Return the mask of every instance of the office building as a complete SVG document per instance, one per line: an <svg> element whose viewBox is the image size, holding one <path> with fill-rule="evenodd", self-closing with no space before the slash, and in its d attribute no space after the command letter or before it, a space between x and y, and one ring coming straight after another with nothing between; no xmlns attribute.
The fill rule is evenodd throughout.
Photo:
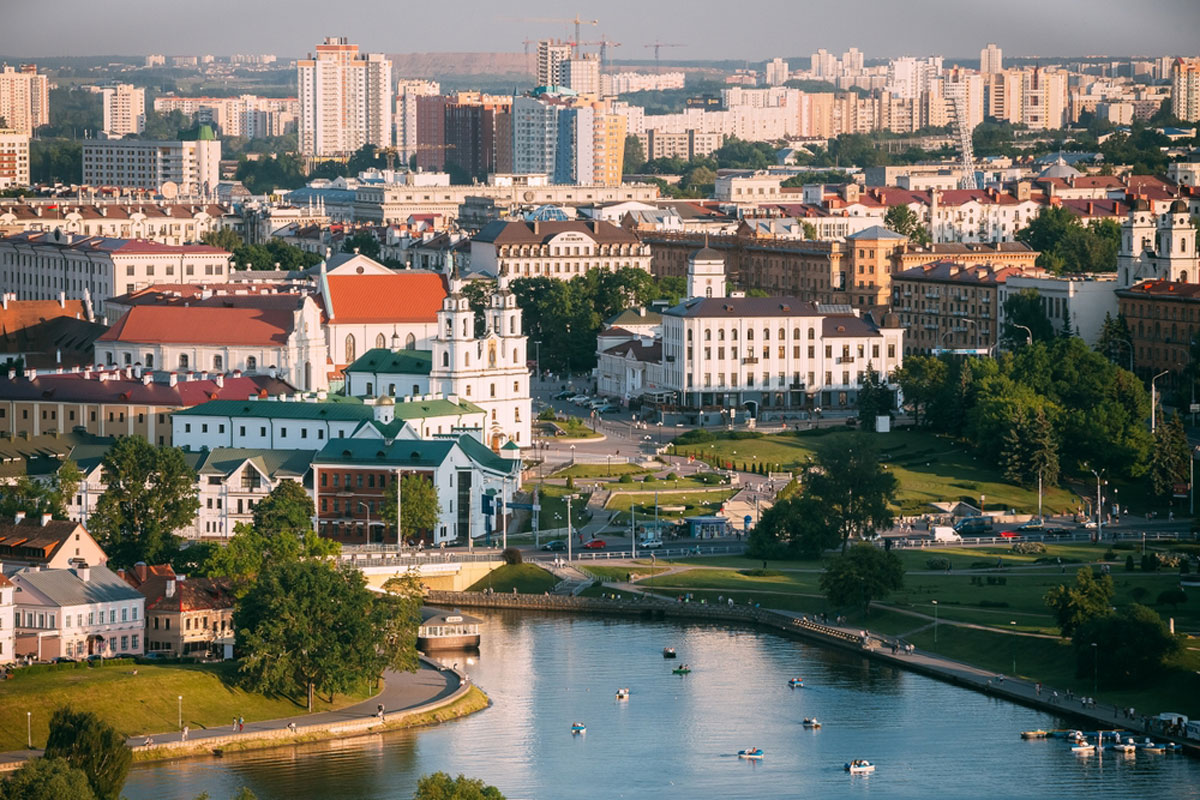
<svg viewBox="0 0 1200 800"><path fill-rule="evenodd" d="M600 62L598 56L594 54L589 54L566 60L560 64L561 81L560 85L570 89L581 95L589 95L598 96L601 90L600 71Z"/></svg>
<svg viewBox="0 0 1200 800"><path fill-rule="evenodd" d="M1171 68L1171 79L1172 89L1171 100L1172 114L1182 120L1189 122L1200 121L1200 58L1179 58L1174 61Z"/></svg>
<svg viewBox="0 0 1200 800"><path fill-rule="evenodd" d="M413 155L418 153L418 98L440 95L440 86L439 82L420 79L401 79L397 86L394 122L395 130L395 143L399 158L406 165Z"/></svg>
<svg viewBox="0 0 1200 800"><path fill-rule="evenodd" d="M104 125L103 132L110 137L117 138L131 134L141 134L145 128L145 90L128 84L117 84L113 86L104 87L99 91L102 96Z"/></svg>
<svg viewBox="0 0 1200 800"><path fill-rule="evenodd" d="M316 56L297 61L300 106L299 137L301 154L311 157L330 157L349 156L367 143L386 148L392 141L392 95L391 62L382 54L359 54L357 45L349 44L345 37L328 37L323 44L316 46Z"/></svg>
<svg viewBox="0 0 1200 800"><path fill-rule="evenodd" d="M84 141L82 155L83 167L82 180L85 185L140 190L168 196L209 194L215 190L220 179L221 142L209 127L202 126L196 140L183 141L103 140Z"/></svg>
<svg viewBox="0 0 1200 800"><path fill-rule="evenodd" d="M30 135L40 126L49 124L49 86L47 76L38 73L35 65L29 64L16 68L5 66L0 71L0 118L3 118L8 129Z"/></svg>

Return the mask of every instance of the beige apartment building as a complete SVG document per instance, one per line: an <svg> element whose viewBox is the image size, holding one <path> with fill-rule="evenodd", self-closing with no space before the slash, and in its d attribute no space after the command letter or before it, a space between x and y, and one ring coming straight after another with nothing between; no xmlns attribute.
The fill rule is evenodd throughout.
<svg viewBox="0 0 1200 800"><path fill-rule="evenodd" d="M118 84L101 88L99 92L102 96L104 125L103 129L106 134L117 138L132 134L141 134L145 128L145 90L128 84Z"/></svg>
<svg viewBox="0 0 1200 800"><path fill-rule="evenodd" d="M29 135L10 129L0 129L0 189L28 186L31 181L30 174Z"/></svg>
<svg viewBox="0 0 1200 800"><path fill-rule="evenodd" d="M36 66L29 64L16 68L5 66L0 71L0 117L4 118L8 128L29 136L40 126L49 124L49 86L47 76L37 72Z"/></svg>

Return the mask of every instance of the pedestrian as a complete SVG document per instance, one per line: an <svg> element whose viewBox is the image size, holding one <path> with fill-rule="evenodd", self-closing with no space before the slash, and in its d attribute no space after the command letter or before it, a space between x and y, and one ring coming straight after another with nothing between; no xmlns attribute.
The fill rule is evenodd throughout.
<svg viewBox="0 0 1200 800"><path fill-rule="evenodd" d="M189 726L184 726L182 730L181 741L187 741L189 733Z"/></svg>
<svg viewBox="0 0 1200 800"><path fill-rule="evenodd" d="M1042 686L1041 682L1036 682L1035 687L1036 695L1040 697L1042 688Z"/></svg>
<svg viewBox="0 0 1200 800"><path fill-rule="evenodd" d="M243 733L244 729L244 717L239 714L238 721L238 731Z"/></svg>
<svg viewBox="0 0 1200 800"><path fill-rule="evenodd" d="M290 722L287 727L290 733L295 734L297 727L295 722Z"/></svg>
<svg viewBox="0 0 1200 800"><path fill-rule="evenodd" d="M232 732L236 732L238 728L238 717L234 716L232 723Z"/></svg>

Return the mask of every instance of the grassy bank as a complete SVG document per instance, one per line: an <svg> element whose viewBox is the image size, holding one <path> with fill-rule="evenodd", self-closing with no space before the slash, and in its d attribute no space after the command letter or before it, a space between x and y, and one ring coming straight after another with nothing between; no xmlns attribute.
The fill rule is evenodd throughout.
<svg viewBox="0 0 1200 800"><path fill-rule="evenodd" d="M306 713L303 697L270 696L249 692L236 686L236 664L227 662L213 665L145 665L53 671L18 677L0 684L0 752L26 748L26 712L32 712L33 743L37 748L45 745L51 713L60 706L69 705L77 710L93 712L129 737L177 730L181 695L183 724L197 730L229 726L233 717L242 716L248 721L273 719ZM314 707L317 712L339 708L367 698L377 693L374 684L350 695L336 695L332 704L318 695Z"/></svg>
<svg viewBox="0 0 1200 800"><path fill-rule="evenodd" d="M467 591L484 591L490 589L497 593L511 593L514 589L523 594L541 594L552 589L558 583L558 579L545 569L532 564L509 564L498 568L468 588Z"/></svg>
<svg viewBox="0 0 1200 800"><path fill-rule="evenodd" d="M447 706L435 710L399 718L367 733L357 734L365 736L391 731L435 724L466 716L486 708L490 705L490 700L482 690L472 684L464 696ZM245 734L247 738L231 744L222 745L219 749L222 754L260 750L308 743L347 738L346 734L335 732L314 732L283 738L253 738L253 734ZM214 747L198 743L193 747L181 749L139 751L134 753L134 760L140 762L170 760L214 754Z"/></svg>

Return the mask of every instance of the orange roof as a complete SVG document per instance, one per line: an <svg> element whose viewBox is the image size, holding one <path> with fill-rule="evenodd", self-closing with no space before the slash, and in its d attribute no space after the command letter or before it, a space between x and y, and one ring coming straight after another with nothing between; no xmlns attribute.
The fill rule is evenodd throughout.
<svg viewBox="0 0 1200 800"><path fill-rule="evenodd" d="M58 300L10 300L0 311L0 331L8 333L20 330L54 318L66 316L74 318L87 319L87 310L82 300L65 300L62 305Z"/></svg>
<svg viewBox="0 0 1200 800"><path fill-rule="evenodd" d="M144 343L207 344L239 346L277 346L286 344L289 334L293 328L293 314L290 310L248 308L155 306L133 306L116 325L97 340Z"/></svg>
<svg viewBox="0 0 1200 800"><path fill-rule="evenodd" d="M333 323L375 323L434 322L447 292L441 276L434 272L413 272L388 275L328 275L331 309L326 310Z"/></svg>

